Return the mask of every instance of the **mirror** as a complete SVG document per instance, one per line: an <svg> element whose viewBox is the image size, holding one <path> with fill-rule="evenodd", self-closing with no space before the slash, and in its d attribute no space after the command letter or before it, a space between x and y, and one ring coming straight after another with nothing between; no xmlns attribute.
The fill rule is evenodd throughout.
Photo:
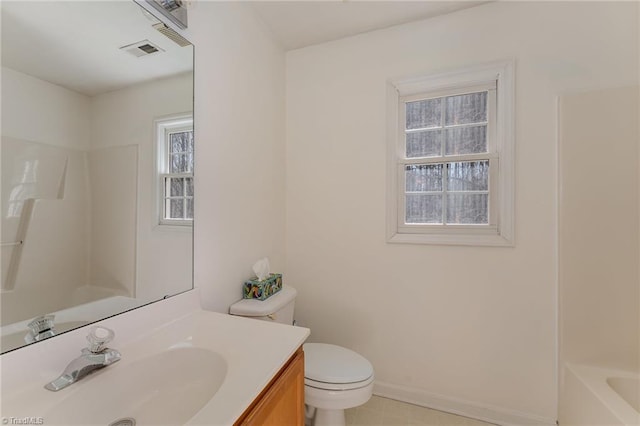
<svg viewBox="0 0 640 426"><path fill-rule="evenodd" d="M36 2L8 1L0 3L2 40L1 227L1 348L4 352L192 288L193 148L193 46L144 8L132 1L76 2Z"/></svg>

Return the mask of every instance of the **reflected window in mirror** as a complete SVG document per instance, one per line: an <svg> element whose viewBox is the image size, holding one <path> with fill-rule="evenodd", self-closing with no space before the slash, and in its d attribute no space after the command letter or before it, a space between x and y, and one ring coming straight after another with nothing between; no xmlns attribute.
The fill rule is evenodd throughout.
<svg viewBox="0 0 640 426"><path fill-rule="evenodd" d="M172 225L191 226L193 222L193 204L194 200L193 179L194 146L193 121L192 115L182 115L156 120L158 167L157 180L159 189L158 194L158 224L163 225Z"/></svg>

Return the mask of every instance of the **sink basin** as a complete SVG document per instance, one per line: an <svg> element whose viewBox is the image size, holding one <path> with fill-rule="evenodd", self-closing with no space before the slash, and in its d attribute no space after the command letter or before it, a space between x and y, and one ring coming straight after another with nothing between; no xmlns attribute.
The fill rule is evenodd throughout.
<svg viewBox="0 0 640 426"><path fill-rule="evenodd" d="M84 425L109 425L126 418L133 418L137 426L150 425L176 425L185 423L206 405L222 385L227 374L227 363L221 355L208 349L192 347L183 347L168 350L126 364L122 361L111 366L107 367L64 390L70 393L48 413L43 416L47 424Z"/></svg>

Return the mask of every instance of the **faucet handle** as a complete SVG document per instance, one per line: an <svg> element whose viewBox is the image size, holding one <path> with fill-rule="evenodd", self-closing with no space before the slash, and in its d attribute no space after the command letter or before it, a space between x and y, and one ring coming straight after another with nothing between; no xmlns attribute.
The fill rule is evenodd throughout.
<svg viewBox="0 0 640 426"><path fill-rule="evenodd" d="M54 321L55 315L51 314L48 315L40 316L34 319L28 323L29 333L23 337L26 343L31 343L45 339L56 335L56 333Z"/></svg>
<svg viewBox="0 0 640 426"><path fill-rule="evenodd" d="M48 315L40 316L34 319L27 324L29 328L33 334L33 335L37 335L43 332L49 331L54 329L54 321L55 315L50 314Z"/></svg>
<svg viewBox="0 0 640 426"><path fill-rule="evenodd" d="M105 345L113 339L115 335L114 331L105 327L99 326L94 326L89 329L89 333L86 338L89 343L88 348L90 352L94 353L98 353L105 349Z"/></svg>

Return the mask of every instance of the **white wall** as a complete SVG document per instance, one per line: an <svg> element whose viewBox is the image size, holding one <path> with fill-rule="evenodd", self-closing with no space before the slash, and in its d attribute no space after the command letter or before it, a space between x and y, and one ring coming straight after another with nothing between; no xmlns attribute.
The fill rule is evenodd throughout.
<svg viewBox="0 0 640 426"><path fill-rule="evenodd" d="M251 265L261 257L268 256L274 271L283 271L284 263L285 184L284 145L284 54L247 5L229 2L199 2L189 17L189 29L185 35L196 45L195 108L196 162L195 167L196 194L195 209L195 285L200 288L205 308L227 313L229 305L242 297L242 282L252 276Z"/></svg>
<svg viewBox="0 0 640 426"><path fill-rule="evenodd" d="M92 150L88 153L91 199L90 268L89 285L114 290L114 293L132 297L137 296L136 281L137 214L138 188L135 184L138 180L138 146L129 145ZM163 293L157 293L156 298L162 297ZM188 280L189 275L185 274L184 280Z"/></svg>
<svg viewBox="0 0 640 426"><path fill-rule="evenodd" d="M638 151L639 131L638 86L562 96L560 103L560 178L561 182L559 239L561 362L582 363L640 372L640 279L638 267L639 243L638 216Z"/></svg>
<svg viewBox="0 0 640 426"><path fill-rule="evenodd" d="M24 140L75 149L87 149L89 145L89 98L83 95L6 67L2 67L2 135ZM38 117L37 121L32 117Z"/></svg>
<svg viewBox="0 0 640 426"><path fill-rule="evenodd" d="M432 19L287 52L287 173L286 282L298 288L297 317L312 329L312 340L336 343L355 349L371 360L376 370L377 392L505 423L553 424L556 417L556 292L556 188L556 96L565 90L617 86L634 83L638 74L637 5L632 3L496 2ZM460 247L386 244L385 239L385 92L387 79L440 72L507 58L516 59L516 248Z"/></svg>
<svg viewBox="0 0 640 426"><path fill-rule="evenodd" d="M137 148L137 170L123 169L139 185L127 197L137 199L137 213L135 204L128 209L134 209L132 218L125 209L120 209L122 216L110 226L101 227L98 223L94 227L94 236L104 242L102 253L111 252L109 245L114 243L107 235L118 236L130 256L124 256L118 261L113 260L110 274L117 270L122 278L136 272L135 297L142 301L155 300L168 294L173 294L190 288L192 265L192 232L190 227L158 227L155 206L156 201L154 120L162 117L193 111L192 89L193 81L190 72L167 78L155 80L96 96L91 98L91 115L92 149L101 151L99 155L106 156L110 148L118 147L130 151ZM128 164L126 155L116 161L113 153L108 156L121 167ZM127 226L116 225L124 218ZM111 197L121 197L126 194L111 194ZM113 185L113 189L119 191L118 185ZM137 233L137 238L133 238L132 231ZM95 266L99 259L94 259Z"/></svg>
<svg viewBox="0 0 640 426"><path fill-rule="evenodd" d="M2 201L1 240L6 243L23 239L24 245L2 246L2 323L6 324L67 307L71 304L69 297L57 297L58 294L70 295L73 289L86 284L88 276L87 258L89 240L88 225L89 200L86 150L89 145L89 98L85 96L8 68L2 66ZM25 200L34 199L32 211L25 207Z"/></svg>

